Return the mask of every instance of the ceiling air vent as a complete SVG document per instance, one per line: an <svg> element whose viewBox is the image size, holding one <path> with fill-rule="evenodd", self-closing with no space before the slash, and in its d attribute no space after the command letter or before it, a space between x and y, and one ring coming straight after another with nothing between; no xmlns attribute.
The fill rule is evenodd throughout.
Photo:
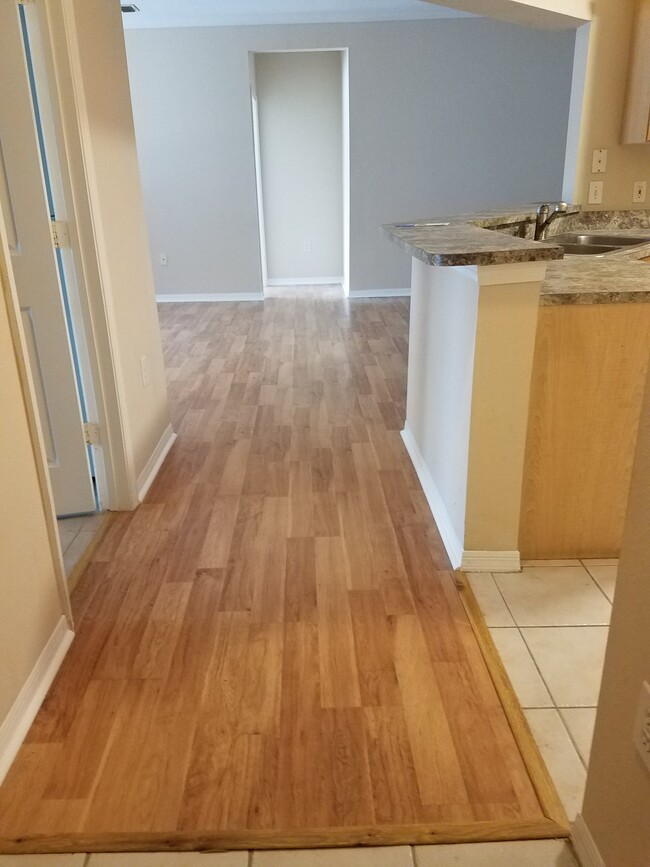
<svg viewBox="0 0 650 867"><path fill-rule="evenodd" d="M122 13L133 13L139 11L139 7L134 4L122 4L121 9Z"/></svg>

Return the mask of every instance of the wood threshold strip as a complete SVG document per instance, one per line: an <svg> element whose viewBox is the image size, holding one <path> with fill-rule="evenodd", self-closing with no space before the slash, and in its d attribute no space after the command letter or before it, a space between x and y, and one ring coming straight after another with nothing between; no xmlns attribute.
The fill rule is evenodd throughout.
<svg viewBox="0 0 650 867"><path fill-rule="evenodd" d="M467 824L390 825L366 827L338 827L307 830L243 830L239 832L228 831L153 833L42 835L0 840L0 852L7 854L45 854L87 852L132 852L195 851L208 852L300 848L372 847L377 846L443 844L467 842L484 842L554 838L568 836L568 830L550 819L544 822L513 821L509 822L478 822Z"/></svg>
<svg viewBox="0 0 650 867"><path fill-rule="evenodd" d="M558 837L568 837L570 833L569 821L520 705L469 583L463 572L456 572L459 593L489 673L502 705L513 735L543 811L548 820L556 826Z"/></svg>
<svg viewBox="0 0 650 867"><path fill-rule="evenodd" d="M531 732L473 593L463 572L457 572L458 590L489 672L546 819L539 822L522 821L391 825L310 829L260 830L153 833L127 833L44 835L0 839L0 854L46 854L84 852L135 852L192 851L213 852L250 849L322 848L441 844L543 839L568 837L570 832L568 819Z"/></svg>

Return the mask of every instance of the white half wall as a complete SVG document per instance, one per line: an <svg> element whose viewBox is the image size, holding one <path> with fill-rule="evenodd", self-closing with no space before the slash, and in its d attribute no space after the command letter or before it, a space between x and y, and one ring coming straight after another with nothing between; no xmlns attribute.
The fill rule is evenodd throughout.
<svg viewBox="0 0 650 867"><path fill-rule="evenodd" d="M128 30L126 39L139 157L157 293L255 292L262 289L250 93L249 52L349 48L350 121L350 292L409 286L409 258L381 235L380 224L399 220L532 201L557 199L561 193L575 33L542 31L484 19L447 19L432 21L357 24ZM168 266L160 266L161 253L167 254Z"/></svg>
<svg viewBox="0 0 650 867"><path fill-rule="evenodd" d="M518 539L527 419L540 287L546 268L544 261L505 265L454 267L433 267L413 258L406 419L403 437L453 566L479 571L519 571Z"/></svg>

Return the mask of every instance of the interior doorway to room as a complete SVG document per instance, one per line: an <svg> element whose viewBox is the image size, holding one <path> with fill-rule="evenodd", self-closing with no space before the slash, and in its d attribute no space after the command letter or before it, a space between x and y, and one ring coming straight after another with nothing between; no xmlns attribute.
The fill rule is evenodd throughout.
<svg viewBox="0 0 650 867"><path fill-rule="evenodd" d="M94 450L88 442L88 404L93 402L91 375L84 376L85 333L80 318L73 254L68 242L68 221L44 59L37 18L15 2L0 6L0 28L5 36L0 63L0 76L13 84L0 92L0 203L8 233L8 244L48 468L66 568L72 556L65 549L74 524L77 530L81 519L87 527L84 539L77 541L76 549L93 537L89 526L97 527L100 504Z"/></svg>
<svg viewBox="0 0 650 867"><path fill-rule="evenodd" d="M14 2L0 5L0 28L3 33L3 50L0 59L0 76L13 84L0 92L0 200L25 341L27 366L31 375L49 475L65 572L68 577L102 527L105 492L103 454L92 434L97 411L74 252L70 242L71 228L70 195L65 189L59 145L45 45L41 37L38 9Z"/></svg>
<svg viewBox="0 0 650 867"><path fill-rule="evenodd" d="M85 440L82 386L67 294L67 275L62 253L63 241L56 239L62 228L55 199L51 153L39 99L24 7L9 3L2 5L0 24L4 32L12 32L13 38L5 40L0 69L3 80L13 82L0 96L0 143L2 159L2 201L6 224L10 231L9 246L17 289L57 514L63 515L93 512L97 506L92 480L91 463Z"/></svg>
<svg viewBox="0 0 650 867"><path fill-rule="evenodd" d="M265 292L271 287L303 285L341 284L348 295L349 225L349 182L348 59L347 50L314 50L308 51L281 51L251 54L251 87L262 273Z"/></svg>

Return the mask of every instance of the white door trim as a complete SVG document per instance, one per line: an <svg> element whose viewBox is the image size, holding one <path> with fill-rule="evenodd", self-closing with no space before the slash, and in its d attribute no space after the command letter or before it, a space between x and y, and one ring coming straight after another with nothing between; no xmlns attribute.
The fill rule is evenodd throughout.
<svg viewBox="0 0 650 867"><path fill-rule="evenodd" d="M64 190L68 201L69 240L78 260L77 277L80 304L95 395L105 475L103 505L110 510L130 510L138 505L137 482L130 455L129 435L122 413L118 382L123 381L119 360L113 351L115 330L107 263L109 256L105 243L90 127L81 72L81 60L75 24L74 6L71 0L61 0L62 31L57 28L45 0L36 0L28 11L38 17L52 99Z"/></svg>

